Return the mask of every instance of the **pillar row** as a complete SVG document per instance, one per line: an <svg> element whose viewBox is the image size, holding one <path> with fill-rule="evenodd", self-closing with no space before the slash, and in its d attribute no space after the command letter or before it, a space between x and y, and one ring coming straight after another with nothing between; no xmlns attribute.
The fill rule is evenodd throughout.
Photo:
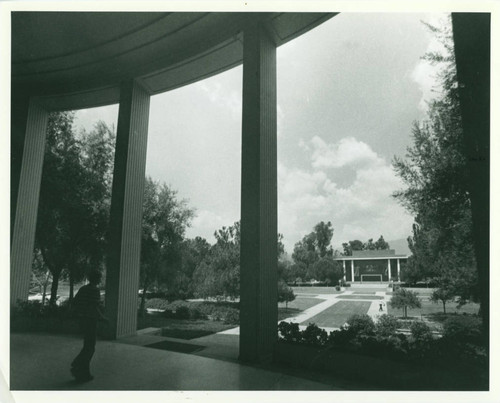
<svg viewBox="0 0 500 403"><path fill-rule="evenodd" d="M260 24L244 29L243 74L242 152L241 211L240 297L240 359L244 361L263 362L271 360L275 343L277 339L277 257L277 110L276 77L276 47Z"/></svg>
<svg viewBox="0 0 500 403"><path fill-rule="evenodd" d="M48 112L34 100L26 100L29 104L27 112L23 150L20 165L19 181L17 188L16 206L14 210L11 243L11 293L10 298L11 304L15 304L18 299L26 300L28 296L34 245L39 198L48 118Z"/></svg>
<svg viewBox="0 0 500 403"><path fill-rule="evenodd" d="M117 338L135 333L137 322L137 296L139 281L142 211L145 175L147 140L150 96L134 79L122 83L121 88L117 131L110 220L109 251L106 278L106 314L110 320L108 334L109 338Z"/></svg>

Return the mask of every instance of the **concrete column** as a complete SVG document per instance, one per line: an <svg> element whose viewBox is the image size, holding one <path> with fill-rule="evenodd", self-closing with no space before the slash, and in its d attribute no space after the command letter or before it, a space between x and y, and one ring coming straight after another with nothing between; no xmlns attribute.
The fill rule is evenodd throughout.
<svg viewBox="0 0 500 403"><path fill-rule="evenodd" d="M121 89L117 133L110 219L110 231L108 261L106 277L106 314L110 320L108 334L109 338L117 338L135 333L137 321L137 298L139 279L142 214L146 158L147 138L150 96L143 88L134 81L130 80L122 83Z"/></svg>
<svg viewBox="0 0 500 403"><path fill-rule="evenodd" d="M400 259L397 259L397 277L399 283L400 281Z"/></svg>
<svg viewBox="0 0 500 403"><path fill-rule="evenodd" d="M388 260L388 281L390 281L391 277L391 263L389 258Z"/></svg>
<svg viewBox="0 0 500 403"><path fill-rule="evenodd" d="M351 260L351 277L353 283L354 281L354 260Z"/></svg>
<svg viewBox="0 0 500 403"><path fill-rule="evenodd" d="M343 279L345 283L346 280L346 269L345 260L341 261L343 262Z"/></svg>
<svg viewBox="0 0 500 403"><path fill-rule="evenodd" d="M276 47L262 27L255 25L244 29L243 76L242 152L241 210L240 299L240 360L252 362L265 362L271 360L277 336L277 106L276 83Z"/></svg>
<svg viewBox="0 0 500 403"><path fill-rule="evenodd" d="M11 232L11 295L10 300L13 305L18 299L26 300L28 296L34 245L40 188L48 117L48 112L35 101L31 100L27 109L25 126L21 120L20 125L12 128L13 133L25 129L24 142L20 159L19 174L16 192L16 207L11 211L13 215L12 220L14 221Z"/></svg>

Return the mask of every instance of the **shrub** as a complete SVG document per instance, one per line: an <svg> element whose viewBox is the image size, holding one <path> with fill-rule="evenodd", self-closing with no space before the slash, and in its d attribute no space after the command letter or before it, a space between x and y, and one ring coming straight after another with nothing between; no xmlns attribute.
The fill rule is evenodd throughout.
<svg viewBox="0 0 500 403"><path fill-rule="evenodd" d="M297 323L283 322L278 323L278 330L281 337L284 341L289 342L301 342L302 338L301 332Z"/></svg>
<svg viewBox="0 0 500 403"><path fill-rule="evenodd" d="M443 337L455 343L466 343L481 344L481 331L482 323L480 318L475 316L463 315L459 316L450 317L443 323Z"/></svg>
<svg viewBox="0 0 500 403"><path fill-rule="evenodd" d="M347 327L348 331L354 335L373 335L375 331L375 325L372 318L366 314L361 315L352 315L347 321Z"/></svg>
<svg viewBox="0 0 500 403"><path fill-rule="evenodd" d="M178 319L189 319L190 317L190 311L188 306L183 305L178 307L175 312L175 317Z"/></svg>
<svg viewBox="0 0 500 403"><path fill-rule="evenodd" d="M341 289L342 288L338 285L336 285L335 288L336 291L340 291Z"/></svg>
<svg viewBox="0 0 500 403"><path fill-rule="evenodd" d="M411 334L415 342L423 344L427 343L433 339L432 333L430 328L425 322L419 321L415 321L411 323L410 328Z"/></svg>
<svg viewBox="0 0 500 403"><path fill-rule="evenodd" d="M375 333L380 337L388 337L394 335L399 327L399 322L396 318L388 314L384 314L379 317L378 321L375 326Z"/></svg>
<svg viewBox="0 0 500 403"><path fill-rule="evenodd" d="M145 302L145 308L154 309L159 309L163 310L168 308L169 304L167 300L162 298L150 298L152 299L147 299Z"/></svg>
<svg viewBox="0 0 500 403"><path fill-rule="evenodd" d="M227 308L227 310L224 316L223 315L223 320L225 324L239 324L239 310L238 310L234 308Z"/></svg>
<svg viewBox="0 0 500 403"><path fill-rule="evenodd" d="M307 327L301 334L301 338L304 343L314 345L321 346L325 345L328 339L328 333L323 329L319 328L316 324L310 323Z"/></svg>

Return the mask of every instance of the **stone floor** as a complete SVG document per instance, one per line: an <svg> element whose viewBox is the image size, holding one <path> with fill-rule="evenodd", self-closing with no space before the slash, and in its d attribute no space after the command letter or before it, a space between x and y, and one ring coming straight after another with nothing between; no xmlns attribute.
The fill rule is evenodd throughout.
<svg viewBox="0 0 500 403"><path fill-rule="evenodd" d="M154 349L141 346L138 338L135 345L130 339L128 343L123 342L99 341L92 364L93 381L81 384L74 381L69 373L69 364L81 347L81 340L75 337L45 334L29 334L17 333L11 335L11 355L10 390L46 390L59 391L78 390L83 391L98 390L102 391L109 390L222 390L339 390L340 388L333 385L287 374L278 371L249 366L227 360L214 359L206 356ZM151 339L141 341L148 343L157 339Z"/></svg>

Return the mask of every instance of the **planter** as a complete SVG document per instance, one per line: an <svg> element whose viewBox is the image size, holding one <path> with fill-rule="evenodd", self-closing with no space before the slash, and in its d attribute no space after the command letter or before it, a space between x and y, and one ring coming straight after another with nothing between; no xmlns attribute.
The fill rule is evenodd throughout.
<svg viewBox="0 0 500 403"><path fill-rule="evenodd" d="M412 362L397 361L350 352L337 349L320 348L312 346L280 342L276 343L274 359L278 363L314 371L327 372L341 377L365 382L369 385L374 385L391 390L487 390L487 385L479 379L472 379L470 372L459 372L451 369L435 368Z"/></svg>

